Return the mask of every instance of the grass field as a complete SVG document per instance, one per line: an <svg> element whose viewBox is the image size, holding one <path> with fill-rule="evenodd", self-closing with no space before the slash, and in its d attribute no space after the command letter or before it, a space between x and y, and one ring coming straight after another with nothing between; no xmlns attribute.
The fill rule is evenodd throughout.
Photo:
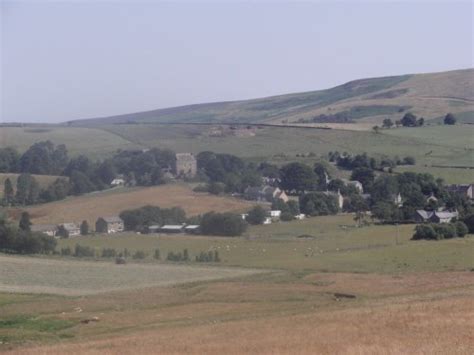
<svg viewBox="0 0 474 355"><path fill-rule="evenodd" d="M78 261L74 258L0 257L0 267L8 272L0 274L0 279L11 291L46 292L51 294L0 293L0 349L22 354L46 353L51 354L75 353L96 354L189 353L196 354L243 353L400 354L410 352L468 354L474 347L473 331L474 281L473 265L474 237L441 241L409 241L414 226L393 226L375 226L356 228L351 215L343 215L253 227L241 238L227 238L177 235L171 236L125 234L109 236L94 236L60 240L58 248L80 244L94 247L152 251L158 247L163 254L188 248L191 256L205 250L218 250L222 260L211 268L197 263L165 263L148 258L138 263L115 265L113 261ZM164 287L161 282L187 280L192 275L196 282ZM228 277L225 271L238 278L198 281L203 276ZM117 287L122 290L96 294ZM312 238L297 238L302 234L310 234ZM255 269L266 270L256 274ZM87 319L97 319L87 324Z"/></svg>
<svg viewBox="0 0 474 355"><path fill-rule="evenodd" d="M87 155L92 158L102 158L110 155L118 149L124 149L139 148L139 146L124 139L116 135L100 130L92 128L84 128L56 126L32 126L28 127L0 127L0 147L5 147L10 146L16 148L19 152L23 152L36 142L49 140L55 144L65 144L71 156L82 154Z"/></svg>
<svg viewBox="0 0 474 355"><path fill-rule="evenodd" d="M83 220L87 220L89 225L93 226L98 217L118 215L122 210L137 208L146 205L152 205L166 208L180 206L185 210L188 216L200 214L211 211L246 211L254 205L249 202L235 198L215 196L204 193L194 193L189 185L181 184L169 184L160 186L137 188L119 188L87 194L77 197L69 197L64 200L29 207L22 209L10 209L10 214L17 217L21 211L25 210L29 212L33 223L62 223L71 221L79 223Z"/></svg>
<svg viewBox="0 0 474 355"><path fill-rule="evenodd" d="M50 294L77 296L129 289L137 289L156 286L168 286L182 283L202 281L250 275L257 271L248 269L205 267L193 267L182 265L167 265L163 264L147 265L140 264L118 265L112 262L94 262L67 260L51 260L43 258L29 258L0 255L0 266L2 273L0 280L0 292L12 292Z"/></svg>
<svg viewBox="0 0 474 355"><path fill-rule="evenodd" d="M128 233L112 236L98 236L60 240L58 249L68 246L72 248L77 244L93 247L99 254L102 248L113 248L120 251L126 248L130 251L142 250L148 253L148 261L152 261L154 249L159 248L162 255L166 256L169 251L178 252L187 247L192 258L202 251L217 250L222 260L220 265L272 269L284 269L296 272L321 271L328 272L366 272L389 273L429 271L466 270L474 267L474 238L462 238L437 242L423 241L410 241L414 229L414 225L406 225L396 226L372 226L356 228L351 215L344 216L317 217L304 220L251 227L245 236L237 238L203 237L179 235L175 236L157 235L139 235ZM302 235L308 235L313 238L297 238Z"/></svg>

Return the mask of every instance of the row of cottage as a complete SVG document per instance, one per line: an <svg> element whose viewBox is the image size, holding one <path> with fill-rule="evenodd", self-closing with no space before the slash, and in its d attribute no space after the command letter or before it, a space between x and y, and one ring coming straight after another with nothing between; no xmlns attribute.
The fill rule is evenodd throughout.
<svg viewBox="0 0 474 355"><path fill-rule="evenodd" d="M30 229L34 232L40 232L53 237L75 237L81 235L81 228L75 223L63 223L58 225L52 224L33 224ZM117 216L111 217L101 217L96 221L95 228L95 233L111 234L123 232L125 229L123 220ZM199 233L200 225L193 225L182 224L178 225L155 225L149 226L148 231L151 233L184 233L195 234Z"/></svg>

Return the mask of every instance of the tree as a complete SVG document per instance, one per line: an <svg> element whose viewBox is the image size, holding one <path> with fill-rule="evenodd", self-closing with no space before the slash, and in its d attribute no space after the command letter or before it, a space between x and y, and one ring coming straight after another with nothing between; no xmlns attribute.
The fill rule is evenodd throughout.
<svg viewBox="0 0 474 355"><path fill-rule="evenodd" d="M378 202L373 206L372 211L372 216L383 222L392 221L398 221L398 213L397 206L394 204L390 202L380 201L382 202Z"/></svg>
<svg viewBox="0 0 474 355"><path fill-rule="evenodd" d="M470 233L474 233L474 214L470 214L465 217L463 221L467 227L469 232Z"/></svg>
<svg viewBox="0 0 474 355"><path fill-rule="evenodd" d="M444 124L447 125L455 125L457 120L455 116L451 113L449 113L445 116L444 120Z"/></svg>
<svg viewBox="0 0 474 355"><path fill-rule="evenodd" d="M247 227L247 223L242 219L240 215L235 214L231 213L220 213L210 212L203 215L201 223L201 230L204 235L238 236L240 235L245 231Z"/></svg>
<svg viewBox="0 0 474 355"><path fill-rule="evenodd" d="M289 209L289 213L291 213L291 215L295 216L299 214L300 214L300 209L298 201L293 200L289 200L287 203L288 209Z"/></svg>
<svg viewBox="0 0 474 355"><path fill-rule="evenodd" d="M61 224L58 228L57 232L57 236L61 237L62 238L69 238L69 233L67 229L62 225Z"/></svg>
<svg viewBox="0 0 474 355"><path fill-rule="evenodd" d="M376 134L380 132L379 131L380 127L377 125L376 125L372 127L372 129Z"/></svg>
<svg viewBox="0 0 474 355"><path fill-rule="evenodd" d="M417 124L416 125L421 127L422 126L424 125L425 119L422 117L417 120Z"/></svg>
<svg viewBox="0 0 474 355"><path fill-rule="evenodd" d="M290 191L295 191L298 193L303 192L306 190L314 190L318 186L319 182L318 177L310 167L306 165L301 163L296 162L294 163L290 163L282 167L280 171L281 177L281 186L283 190Z"/></svg>
<svg viewBox="0 0 474 355"><path fill-rule="evenodd" d="M246 220L249 224L256 225L262 224L265 220L266 216L266 211L260 206L256 206L250 210L247 215Z"/></svg>
<svg viewBox="0 0 474 355"><path fill-rule="evenodd" d="M4 183L4 197L5 205L8 206L12 204L14 200L14 192L12 183L10 179L11 178L7 178Z"/></svg>
<svg viewBox="0 0 474 355"><path fill-rule="evenodd" d="M383 127L386 128L390 129L394 124L392 120L389 118L387 118L383 120Z"/></svg>
<svg viewBox="0 0 474 355"><path fill-rule="evenodd" d="M430 225L417 225L415 228L415 232L412 238L413 240L428 239L437 239L437 234L433 227Z"/></svg>
<svg viewBox="0 0 474 355"><path fill-rule="evenodd" d="M31 231L31 226L32 224L30 220L30 216L28 212L22 212L21 217L19 223L19 229L23 231Z"/></svg>
<svg viewBox="0 0 474 355"><path fill-rule="evenodd" d="M16 202L22 205L32 204L38 201L39 194L40 190L39 185L36 180L32 175L24 173L18 176L17 182L16 197L15 195Z"/></svg>
<svg viewBox="0 0 474 355"><path fill-rule="evenodd" d="M464 237L469 232L468 228L465 223L461 221L457 221L454 225L456 229L456 233L458 237Z"/></svg>
<svg viewBox="0 0 474 355"><path fill-rule="evenodd" d="M356 180L362 183L364 190L368 190L370 188L374 181L375 177L374 171L370 168L360 167L362 168L358 168L354 169L351 175L351 180Z"/></svg>
<svg viewBox="0 0 474 355"><path fill-rule="evenodd" d="M417 125L417 118L413 113L409 112L407 112L400 121L402 125L406 127L413 127Z"/></svg>
<svg viewBox="0 0 474 355"><path fill-rule="evenodd" d="M80 226L80 231L81 235L88 235L89 233L89 226L87 221L85 220L83 220Z"/></svg>

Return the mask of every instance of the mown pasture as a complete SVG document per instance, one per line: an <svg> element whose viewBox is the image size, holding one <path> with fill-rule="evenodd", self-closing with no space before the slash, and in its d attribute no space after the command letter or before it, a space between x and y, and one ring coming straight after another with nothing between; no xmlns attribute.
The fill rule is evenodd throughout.
<svg viewBox="0 0 474 355"><path fill-rule="evenodd" d="M356 228L352 215L309 218L305 220L250 227L245 236L232 238L180 235L159 235L155 234L141 235L126 233L120 235L83 237L59 240L58 250L68 246L72 248L77 244L95 248L98 255L103 248L111 248L121 251L126 248L132 252L140 250L148 254L146 261L153 262L153 251L158 248L164 260L169 252L182 252L186 247L192 259L202 251L218 251L222 260L218 265L258 268L291 270L297 272L308 271L339 272L363 272L392 273L422 271L466 270L474 267L472 256L474 252L474 238L462 238L435 242L429 241L410 241L415 225L374 225Z"/></svg>

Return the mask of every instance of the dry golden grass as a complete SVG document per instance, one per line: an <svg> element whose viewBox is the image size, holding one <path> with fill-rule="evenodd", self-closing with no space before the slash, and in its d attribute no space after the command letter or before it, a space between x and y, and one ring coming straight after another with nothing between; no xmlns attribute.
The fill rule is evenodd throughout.
<svg viewBox="0 0 474 355"><path fill-rule="evenodd" d="M400 282L393 282L394 276L345 274L314 274L299 280L281 281L277 279L215 282L185 287L165 288L111 293L109 297L90 296L77 299L44 298L33 303L24 302L5 307L6 314L18 312L29 312L40 304L43 314L57 314L69 320L99 315L99 323L75 326L76 341L42 346L32 345L11 350L17 354L59 354L70 353L93 354L243 354L247 353L258 354L472 354L474 350L474 291L471 273L459 273L436 273L401 276ZM339 292L356 292L358 299L335 301L329 289L332 285ZM383 292L370 290L369 284L383 283ZM79 315L72 310L79 305L85 312ZM411 286L406 288L405 281Z"/></svg>
<svg viewBox="0 0 474 355"><path fill-rule="evenodd" d="M146 205L153 205L165 208L179 206L183 208L189 216L200 214L210 211L240 211L249 209L253 204L235 198L215 196L204 193L196 193L187 185L170 184L161 186L142 188L126 188L89 194L82 196L68 198L64 200L30 207L25 209L30 213L33 223L47 223L80 222L86 219L90 225L94 225L98 217L118 215L123 210L136 208ZM19 210L12 209L11 213L14 217L18 216Z"/></svg>

